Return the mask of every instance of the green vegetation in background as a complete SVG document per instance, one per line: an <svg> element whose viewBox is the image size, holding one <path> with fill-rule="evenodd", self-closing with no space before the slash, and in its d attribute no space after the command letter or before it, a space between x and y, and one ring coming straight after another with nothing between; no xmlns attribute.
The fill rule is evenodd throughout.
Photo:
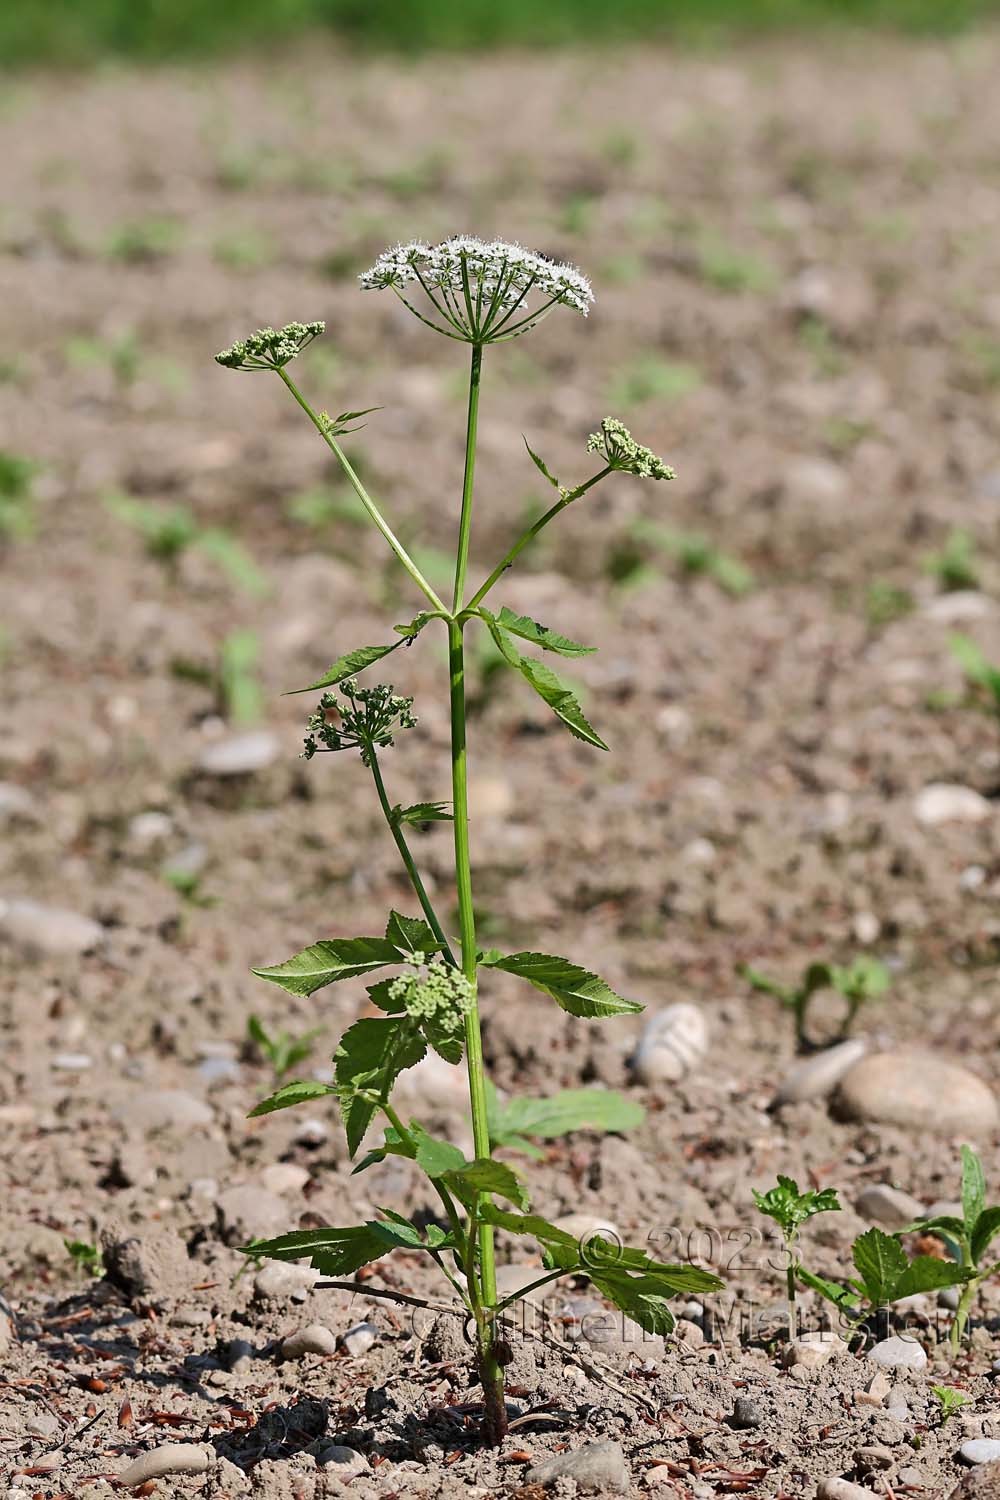
<svg viewBox="0 0 1000 1500"><path fill-rule="evenodd" d="M10 67L33 62L89 62L111 54L148 60L216 53L293 37L315 27L328 28L353 41L392 49L479 48L507 45L543 45L676 36L686 40L711 40L728 35L841 23L932 33L953 32L1000 12L1000 0L619 0L613 7L595 0L503 0L395 0L373 5L360 0L202 0L151 0L140 6L132 0L23 0L0 7L0 62Z"/></svg>

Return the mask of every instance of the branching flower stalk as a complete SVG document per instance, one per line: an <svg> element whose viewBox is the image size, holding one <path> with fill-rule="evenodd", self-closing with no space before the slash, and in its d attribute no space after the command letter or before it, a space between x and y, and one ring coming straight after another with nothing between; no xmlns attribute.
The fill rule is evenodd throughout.
<svg viewBox="0 0 1000 1500"><path fill-rule="evenodd" d="M390 290L426 327L471 347L464 469L450 605L439 596L388 523L338 442L367 411L330 416L314 409L288 373L288 366L325 328L316 321L260 330L216 356L223 367L276 373L334 455L367 513L426 603L389 644L357 648L340 657L307 691L323 694L309 721L304 756L354 749L372 773L378 800L420 906L421 918L391 912L384 937L322 939L281 964L253 971L296 995L309 995L327 984L393 966L400 972L367 988L379 1016L362 1018L349 1028L336 1051L332 1084L308 1080L285 1084L254 1110L259 1115L327 1095L337 1095L352 1158L380 1113L386 1124L384 1140L360 1159L356 1172L392 1154L410 1158L425 1172L441 1205L442 1220L423 1229L388 1208L362 1226L299 1231L245 1247L249 1256L310 1260L326 1276L348 1276L397 1247L423 1250L436 1262L471 1317L484 1399L483 1438L498 1445L507 1429L502 1370L509 1356L500 1319L513 1299L497 1295L494 1230L536 1239L545 1264L537 1285L567 1274L585 1272L601 1294L649 1332L671 1331L670 1296L716 1290L719 1280L701 1269L660 1263L643 1252L591 1240L585 1245L529 1209L521 1175L492 1155L501 1116L485 1075L478 991L480 972L495 969L521 977L576 1017L601 1018L641 1011L596 975L566 959L530 951L506 955L477 947L468 820L465 634L470 626L488 631L506 664L520 674L576 739L607 750L572 691L542 660L521 650L525 642L544 653L576 658L592 650L529 618L484 602L527 545L561 513L612 472L668 481L674 472L615 418L605 418L587 445L601 462L595 474L572 487L562 486L530 446L527 453L558 497L516 540L476 590L468 587L481 385L485 348L523 336L559 306L587 316L594 295L582 273L513 244L458 236L434 247L414 242L385 251L360 279L363 290ZM451 726L451 810L441 801L402 807L390 801L379 760L399 732L415 725L411 701L384 684L362 689L357 674L416 639L432 620L447 629ZM466 1059L474 1148L474 1159L397 1113L390 1094L402 1071L419 1063L430 1047L452 1065ZM407 837L406 828L437 820L453 821L459 941L451 940L427 892ZM594 1122L593 1094L561 1095L549 1135ZM543 1101L527 1101L526 1121L538 1114Z"/></svg>

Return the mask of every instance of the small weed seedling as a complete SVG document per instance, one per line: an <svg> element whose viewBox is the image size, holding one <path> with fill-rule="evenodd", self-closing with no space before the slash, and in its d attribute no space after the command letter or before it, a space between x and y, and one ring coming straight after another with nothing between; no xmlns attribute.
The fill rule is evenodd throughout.
<svg viewBox="0 0 1000 1500"><path fill-rule="evenodd" d="M962 1216L938 1216L919 1219L910 1229L924 1233L932 1233L942 1238L951 1250L962 1272L964 1284L950 1332L951 1348L958 1351L974 1300L984 1282L1000 1273L1000 1260L987 1261L987 1251L1000 1232L1000 1205L987 1206L985 1178L981 1160L969 1146L961 1147L961 1192Z"/></svg>
<svg viewBox="0 0 1000 1500"><path fill-rule="evenodd" d="M31 459L0 449L0 540L17 541L26 539L33 533L35 521L34 509L33 482L39 466Z"/></svg>
<svg viewBox="0 0 1000 1500"><path fill-rule="evenodd" d="M319 1030L312 1030L297 1037L285 1031L269 1034L258 1017L253 1015L248 1018L247 1029L248 1039L271 1065L276 1083L280 1083L286 1075L312 1054Z"/></svg>
<svg viewBox="0 0 1000 1500"><path fill-rule="evenodd" d="M640 519L633 524L632 534L638 543L653 547L664 553L676 563L682 575L686 577L706 577L727 593L738 598L754 588L754 576L750 569L737 558L721 550L703 533L695 531L683 531Z"/></svg>
<svg viewBox="0 0 1000 1500"><path fill-rule="evenodd" d="M963 528L955 528L949 534L941 550L927 557L924 564L926 572L937 581L939 588L944 592L979 589L980 580L975 561L976 542L972 534Z"/></svg>
<svg viewBox="0 0 1000 1500"><path fill-rule="evenodd" d="M94 1278L100 1277L103 1273L103 1260L100 1248L95 1244L81 1240L67 1240L63 1241L67 1252L77 1269L84 1275Z"/></svg>
<svg viewBox="0 0 1000 1500"><path fill-rule="evenodd" d="M800 1265L797 1270L799 1280L833 1304L853 1332L883 1308L908 1297L962 1284L968 1279L969 1271L955 1263L924 1255L909 1258L898 1238L873 1227L860 1235L852 1245L852 1259L858 1275L844 1286L821 1278Z"/></svg>
<svg viewBox="0 0 1000 1500"><path fill-rule="evenodd" d="M940 1413L939 1428L943 1428L951 1416L972 1399L969 1395L955 1388L943 1386L934 1386L931 1393L939 1403Z"/></svg>
<svg viewBox="0 0 1000 1500"><path fill-rule="evenodd" d="M308 725L304 756L350 750L360 753L420 908L419 917L391 910L383 935L324 938L277 965L253 971L295 995L308 996L333 982L395 970L367 986L376 1012L351 1024L335 1053L333 1082L289 1081L255 1108L258 1116L325 1096L337 1096L352 1158L379 1115L385 1126L383 1142L367 1150L356 1172L393 1154L416 1162L441 1208L439 1221L420 1225L387 1208L361 1225L302 1230L244 1247L251 1258L308 1259L325 1277L347 1278L396 1249L429 1255L470 1316L484 1398L484 1438L495 1446L505 1434L504 1367L510 1358L505 1314L516 1298L497 1293L494 1232L531 1237L541 1246L545 1265L536 1286L583 1271L603 1296L647 1331L664 1334L673 1327L668 1298L718 1289L719 1279L697 1268L659 1262L643 1252L592 1239L585 1244L529 1208L528 1189L520 1174L492 1154L499 1141L518 1146L580 1124L608 1120L609 1100L530 1101L490 1106L480 1027L479 978L515 975L574 1017L600 1019L637 1013L642 1006L617 994L603 979L569 959L531 951L508 953L480 947L473 893L467 793L466 635L487 632L502 658L579 742L607 750L574 693L542 658L579 656L590 651L551 627L486 600L532 539L612 472L663 482L673 471L614 418L604 419L587 443L597 469L581 482L564 486L529 447L528 454L554 495L553 504L528 525L478 587L467 588L482 370L486 350L526 334L560 306L586 315L593 295L581 273L513 245L460 236L433 247L414 242L385 252L361 279L363 289L389 289L425 326L470 349L465 455L455 554L450 558L446 600L393 530L340 444L364 411L334 417L316 411L290 377L288 365L325 329L319 321L263 329L219 353L218 362L234 371L268 371L283 383L334 456L365 511L424 602L419 613L395 628L395 639L350 650L304 691L322 694ZM397 695L389 684L359 685L359 674L418 638L431 625L447 634L451 735L451 808L441 801L405 807L392 803L383 776L382 753L416 723L411 699ZM453 1066L466 1061L474 1148L472 1157L399 1113L391 1097L399 1074L422 1061L430 1049ZM431 900L408 842L408 829L434 818L452 822L459 939L451 938Z"/></svg>
<svg viewBox="0 0 1000 1500"><path fill-rule="evenodd" d="M804 1223L819 1213L842 1210L837 1191L833 1189L800 1191L795 1180L779 1173L776 1185L764 1193L752 1190L754 1200L760 1212L775 1221L781 1233L787 1258L786 1266L789 1338L793 1341L797 1336L796 1282L801 1266L797 1245L799 1230Z"/></svg>
<svg viewBox="0 0 1000 1500"><path fill-rule="evenodd" d="M859 955L847 967L823 962L809 965L797 986L784 986L749 966L741 966L738 971L756 991L772 995L793 1012L797 1044L801 1050L816 1045L808 1038L806 1027L808 1010L813 997L821 991L832 989L844 998L847 1007L838 1040L848 1035L863 1004L884 994L890 983L889 969L878 960L867 955Z"/></svg>
<svg viewBox="0 0 1000 1500"><path fill-rule="evenodd" d="M992 664L978 645L967 634L955 633L949 637L949 647L964 673L968 684L979 692L986 701L992 713L1000 720L1000 669Z"/></svg>
<svg viewBox="0 0 1000 1500"><path fill-rule="evenodd" d="M267 591L266 579L241 544L226 531L218 527L202 527L188 507L177 504L141 500L125 494L113 493L106 498L106 504L113 514L139 532L151 557L163 564L172 577L176 578L181 558L188 549L195 549L210 557L235 584L246 592L259 596Z"/></svg>

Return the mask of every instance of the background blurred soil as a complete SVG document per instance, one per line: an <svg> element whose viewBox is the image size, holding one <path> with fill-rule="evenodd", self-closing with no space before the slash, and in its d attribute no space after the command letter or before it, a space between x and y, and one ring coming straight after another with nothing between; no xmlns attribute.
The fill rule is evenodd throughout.
<svg viewBox="0 0 1000 1500"><path fill-rule="evenodd" d="M295 1432L265 1452L247 1432L272 1403L325 1400L330 1435L384 1459L351 1488L380 1495L517 1489L521 1452L539 1458L577 1432L624 1441L634 1485L666 1457L664 1494L732 1493L737 1470L752 1494L809 1494L814 1477L848 1471L867 1418L849 1405L862 1367L816 1377L806 1398L766 1353L680 1346L617 1383L684 1418L657 1418L541 1351L523 1390L590 1415L511 1439L501 1464L475 1455L469 1414L441 1415L448 1399L475 1402L460 1360L421 1358L402 1312L332 1292L266 1302L236 1272L242 1231L350 1221L381 1203L411 1213L430 1209L422 1186L395 1162L353 1179L332 1117L244 1118L271 1078L245 1046L246 1017L318 1035L316 1069L366 1002L360 980L298 1002L248 974L319 936L380 931L390 904L413 910L360 761L297 760L309 699L285 697L346 649L383 640L418 607L279 383L221 372L211 354L256 325L325 317L329 332L296 369L317 408L381 407L349 446L403 537L435 576L452 544L461 479L464 353L354 282L381 247L401 237L498 233L582 264L599 297L587 322L561 311L530 338L487 354L473 571L486 570L545 498L521 433L566 483L587 476L586 435L611 412L678 469L670 487L616 477L565 516L494 598L602 649L570 667L611 756L577 743L481 651L472 691L473 841L481 936L493 945L565 953L652 1009L683 999L701 1006L712 1030L708 1055L681 1084L637 1088L626 1067L642 1022L579 1023L499 978L483 986L488 1062L500 1087L521 1093L596 1082L627 1088L649 1108L645 1125L627 1139L574 1136L531 1171L539 1211L607 1215L634 1242L676 1227L759 1228L748 1194L783 1170L854 1197L865 1184L890 1180L925 1203L956 1196L957 1142L928 1131L832 1123L822 1099L766 1112L795 1051L789 1018L735 975L742 961L791 980L811 959L874 951L893 969L892 991L861 1023L877 1043L920 1043L1000 1086L998 736L996 720L966 702L947 637L962 628L1000 660L1000 236L1000 43L983 36L945 43L772 44L731 57L641 52L365 63L330 50L207 71L27 79L7 85L2 105L2 446L37 461L34 537L3 540L0 896L64 907L101 924L82 958L4 946L0 998L0 1268L20 1329L0 1386L0 1472L29 1469L63 1437L64 1464L15 1492L75 1496L153 1441L229 1436L232 1473L167 1481L169 1493L241 1494L275 1497L333 1493ZM421 721L383 760L393 801L448 796L444 645L431 630L391 664ZM224 639L237 628L255 631L272 753L257 773L221 778L198 769L207 747L233 733L214 683ZM253 593L197 548L167 569L106 502L113 492L189 507L203 525L231 529L263 574ZM126 1310L91 1294L62 1246L108 1229L185 1244L179 1278L161 1267ZM684 571L642 531L644 520L705 534L754 573L740 596ZM366 1356L275 1364L270 1342L311 1321L341 1332L370 1312L381 1340ZM923 1386L912 1401L925 1494L951 1489L960 1424L939 1433ZM937 781L973 787L991 802L981 822L922 826L913 799ZM971 534L974 578L950 594L926 565L956 527ZM463 1144L460 1091L439 1072L411 1107ZM783 1278L753 1256L729 1267L728 1303L778 1299ZM817 1268L836 1274L860 1221L849 1211L812 1237ZM723 1420L744 1380L770 1405L765 1431L735 1434ZM447 892L452 860L446 824L415 840L435 888ZM990 1424L988 1336L956 1371ZM378 1275L427 1291L425 1270L402 1259ZM172 1122L142 1112L164 1090L188 1096ZM254 1356L233 1372L224 1348L245 1338ZM996 1139L978 1142L997 1181ZM250 1209L224 1195L251 1184Z"/></svg>

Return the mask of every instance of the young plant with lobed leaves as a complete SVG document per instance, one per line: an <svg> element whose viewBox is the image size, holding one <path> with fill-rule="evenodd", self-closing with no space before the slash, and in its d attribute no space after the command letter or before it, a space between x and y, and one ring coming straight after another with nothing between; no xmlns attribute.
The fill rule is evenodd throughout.
<svg viewBox="0 0 1000 1500"><path fill-rule="evenodd" d="M928 1255L908 1256L898 1237L872 1227L857 1237L852 1246L852 1258L856 1274L843 1285L818 1276L800 1265L797 1269L798 1279L835 1306L852 1333L874 1318L880 1310L911 1296L959 1285L968 1281L969 1271L963 1266Z"/></svg>
<svg viewBox="0 0 1000 1500"><path fill-rule="evenodd" d="M962 1272L963 1285L950 1333L951 1348L958 1351L974 1300L984 1282L1000 1274L1000 1259L991 1259L987 1254L1000 1233L1000 1205L988 1205L984 1172L980 1158L969 1146L961 1147L961 1216L940 1215L918 1219L910 1228L922 1234L933 1234L944 1241Z"/></svg>
<svg viewBox="0 0 1000 1500"><path fill-rule="evenodd" d="M868 955L859 955L847 966L823 962L812 963L805 970L798 985L783 985L748 965L739 966L738 971L754 990L771 995L793 1012L797 1045L802 1050L829 1044L812 1041L807 1030L807 1015L814 996L826 990L833 990L845 1000L846 1008L838 1036L831 1040L842 1040L849 1035L859 1011L865 1003L884 994L890 985L890 972L881 961Z"/></svg>
<svg viewBox="0 0 1000 1500"><path fill-rule="evenodd" d="M840 1210L841 1206L836 1189L800 1191L796 1181L779 1173L775 1186L764 1193L751 1189L753 1198L760 1212L774 1221L781 1234L787 1259L786 1268L789 1338L793 1340L797 1338L796 1282L801 1268L801 1259L797 1248L799 1232L803 1224L819 1213Z"/></svg>
<svg viewBox="0 0 1000 1500"><path fill-rule="evenodd" d="M367 991L380 1015L363 1017L346 1031L335 1054L333 1082L288 1082L253 1112L261 1114L335 1094L354 1158L378 1116L385 1122L384 1139L361 1158L357 1172L392 1154L410 1159L425 1173L440 1205L440 1221L422 1228L389 1209L362 1225L305 1230L246 1247L251 1256L310 1260L326 1276L347 1277L396 1248L425 1251L445 1276L469 1313L485 1400L484 1436L495 1445L507 1430L503 1386L505 1312L514 1300L496 1291L495 1230L534 1238L545 1262L536 1285L584 1271L603 1295L646 1330L663 1334L671 1329L670 1296L715 1290L718 1278L695 1268L662 1264L640 1250L614 1248L595 1239L586 1245L529 1209L527 1187L518 1172L492 1155L497 1146L533 1151L531 1138L548 1139L580 1126L622 1128L636 1113L584 1090L500 1105L485 1076L479 1010L479 979L500 972L519 977L575 1017L607 1018L641 1011L594 973L566 958L534 952L483 951L477 941L468 828L466 670L467 632L484 631L504 665L520 676L578 741L607 750L573 692L541 657L580 657L592 651L550 627L493 602L491 593L533 538L612 472L669 481L673 471L614 418L606 418L588 441L598 468L579 483L564 487L529 446L529 457L557 495L552 505L529 524L478 587L468 588L481 380L485 349L519 338L560 306L586 315L593 296L579 271L509 244L459 237L434 247L413 243L385 252L361 279L363 289L389 290L427 327L470 348L465 457L450 600L443 599L387 521L339 442L366 411L332 417L314 409L290 377L288 366L324 329L315 322L261 330L216 356L223 367L276 373L334 455L360 504L421 596L423 607L388 643L351 649L305 690L322 694L308 725L305 757L353 749L360 754L420 907L420 917L391 912L382 936L324 938L280 964L254 971L291 993L306 996L333 982L381 973ZM411 701L386 684L360 686L359 675L433 626L447 632L451 726L451 799L402 807L387 792L380 756L415 721ZM474 1156L430 1135L417 1119L404 1120L391 1100L399 1074L423 1060L429 1050L467 1070ZM427 891L408 839L412 826L442 819L453 823L459 936L451 939Z"/></svg>

